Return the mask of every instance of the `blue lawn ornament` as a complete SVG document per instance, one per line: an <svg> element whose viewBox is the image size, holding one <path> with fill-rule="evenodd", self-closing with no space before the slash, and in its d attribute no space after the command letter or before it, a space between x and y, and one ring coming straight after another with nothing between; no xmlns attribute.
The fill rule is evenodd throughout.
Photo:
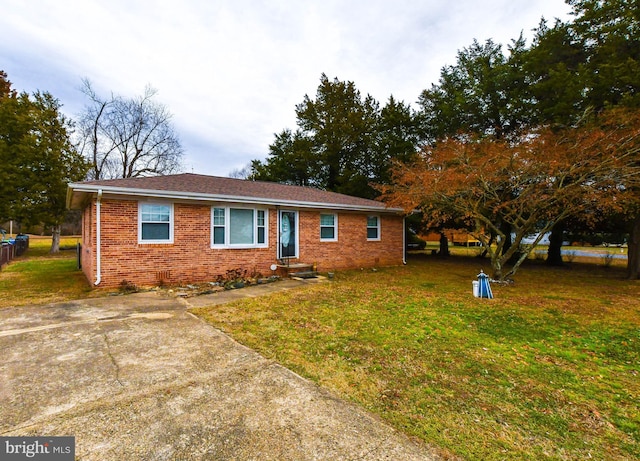
<svg viewBox="0 0 640 461"><path fill-rule="evenodd" d="M489 281L489 277L481 270L480 274L477 275L479 282L478 293L478 297L483 298L493 299L493 296Z"/></svg>

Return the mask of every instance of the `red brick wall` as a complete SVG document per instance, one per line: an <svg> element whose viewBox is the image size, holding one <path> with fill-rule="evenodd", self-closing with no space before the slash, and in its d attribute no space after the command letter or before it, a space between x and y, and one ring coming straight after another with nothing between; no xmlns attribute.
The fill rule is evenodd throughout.
<svg viewBox="0 0 640 461"><path fill-rule="evenodd" d="M211 249L211 205L174 203L174 244L138 244L138 202L133 200L115 200L103 198L101 205L101 287L115 287L125 280L140 286L154 286L161 281L168 284L179 284L212 281L229 270L241 269L249 274L271 275L270 265L277 263L277 211L270 208L268 219L268 247L244 249ZM320 242L320 211L299 210L299 262L316 263L319 271L376 266L398 265L402 263L403 255L402 239L403 233L402 216L381 215L381 241L366 241L366 214L348 212L338 213L338 242ZM96 222L95 201L85 209L83 221L83 248L82 261L84 273L91 282L96 281Z"/></svg>
<svg viewBox="0 0 640 461"><path fill-rule="evenodd" d="M342 212L338 213L338 230L337 241L320 241L320 212L300 210L299 215L300 226L299 231L299 255L302 262L317 263L318 272L365 267L398 265L402 263L403 255L403 220L400 216L378 215L381 221L380 228L381 239L377 241L367 241L367 214L359 213ZM328 215L333 213L325 211Z"/></svg>

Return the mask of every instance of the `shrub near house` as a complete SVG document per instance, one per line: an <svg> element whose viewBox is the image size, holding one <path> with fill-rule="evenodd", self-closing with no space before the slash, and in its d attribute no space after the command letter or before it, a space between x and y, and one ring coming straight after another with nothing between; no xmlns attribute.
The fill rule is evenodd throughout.
<svg viewBox="0 0 640 461"><path fill-rule="evenodd" d="M390 209L380 202L304 187L191 174L81 182L68 184L68 208L83 210L81 266L88 279L100 287L116 287L124 280L139 285L171 284L210 281L230 270L241 269L253 275L271 275L272 264L302 264L315 265L318 271L403 264L404 258L404 220L399 209Z"/></svg>

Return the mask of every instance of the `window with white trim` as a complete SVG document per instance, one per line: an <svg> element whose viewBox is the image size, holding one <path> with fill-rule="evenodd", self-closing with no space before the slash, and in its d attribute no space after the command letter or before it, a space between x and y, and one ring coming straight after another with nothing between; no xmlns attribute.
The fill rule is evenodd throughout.
<svg viewBox="0 0 640 461"><path fill-rule="evenodd" d="M226 214L226 208L213 208L212 225L212 245L225 245L226 239L225 241L226 230L225 232Z"/></svg>
<svg viewBox="0 0 640 461"><path fill-rule="evenodd" d="M264 210L256 210L257 216L256 229L257 227L257 245L267 245L266 234L267 234L266 227L266 214Z"/></svg>
<svg viewBox="0 0 640 461"><path fill-rule="evenodd" d="M225 248L238 248L265 247L268 245L267 240L267 214L266 210L248 208L232 207L212 207L212 231L211 241L212 247Z"/></svg>
<svg viewBox="0 0 640 461"><path fill-rule="evenodd" d="M373 215L369 215L371 216L367 216L367 240L380 240L380 220L379 216Z"/></svg>
<svg viewBox="0 0 640 461"><path fill-rule="evenodd" d="M138 231L138 237L139 243L173 243L173 229L174 225L173 212L173 205L161 203L139 203L139 209L138 216L139 220Z"/></svg>
<svg viewBox="0 0 640 461"><path fill-rule="evenodd" d="M320 241L337 241L337 214L320 214Z"/></svg>

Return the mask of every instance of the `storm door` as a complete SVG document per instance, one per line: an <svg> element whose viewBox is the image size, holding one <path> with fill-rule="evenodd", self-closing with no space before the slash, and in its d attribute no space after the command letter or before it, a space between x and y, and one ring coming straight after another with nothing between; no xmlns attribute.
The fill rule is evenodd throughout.
<svg viewBox="0 0 640 461"><path fill-rule="evenodd" d="M295 211L290 211L280 210L278 217L279 224L278 231L278 258L298 258L298 213Z"/></svg>

